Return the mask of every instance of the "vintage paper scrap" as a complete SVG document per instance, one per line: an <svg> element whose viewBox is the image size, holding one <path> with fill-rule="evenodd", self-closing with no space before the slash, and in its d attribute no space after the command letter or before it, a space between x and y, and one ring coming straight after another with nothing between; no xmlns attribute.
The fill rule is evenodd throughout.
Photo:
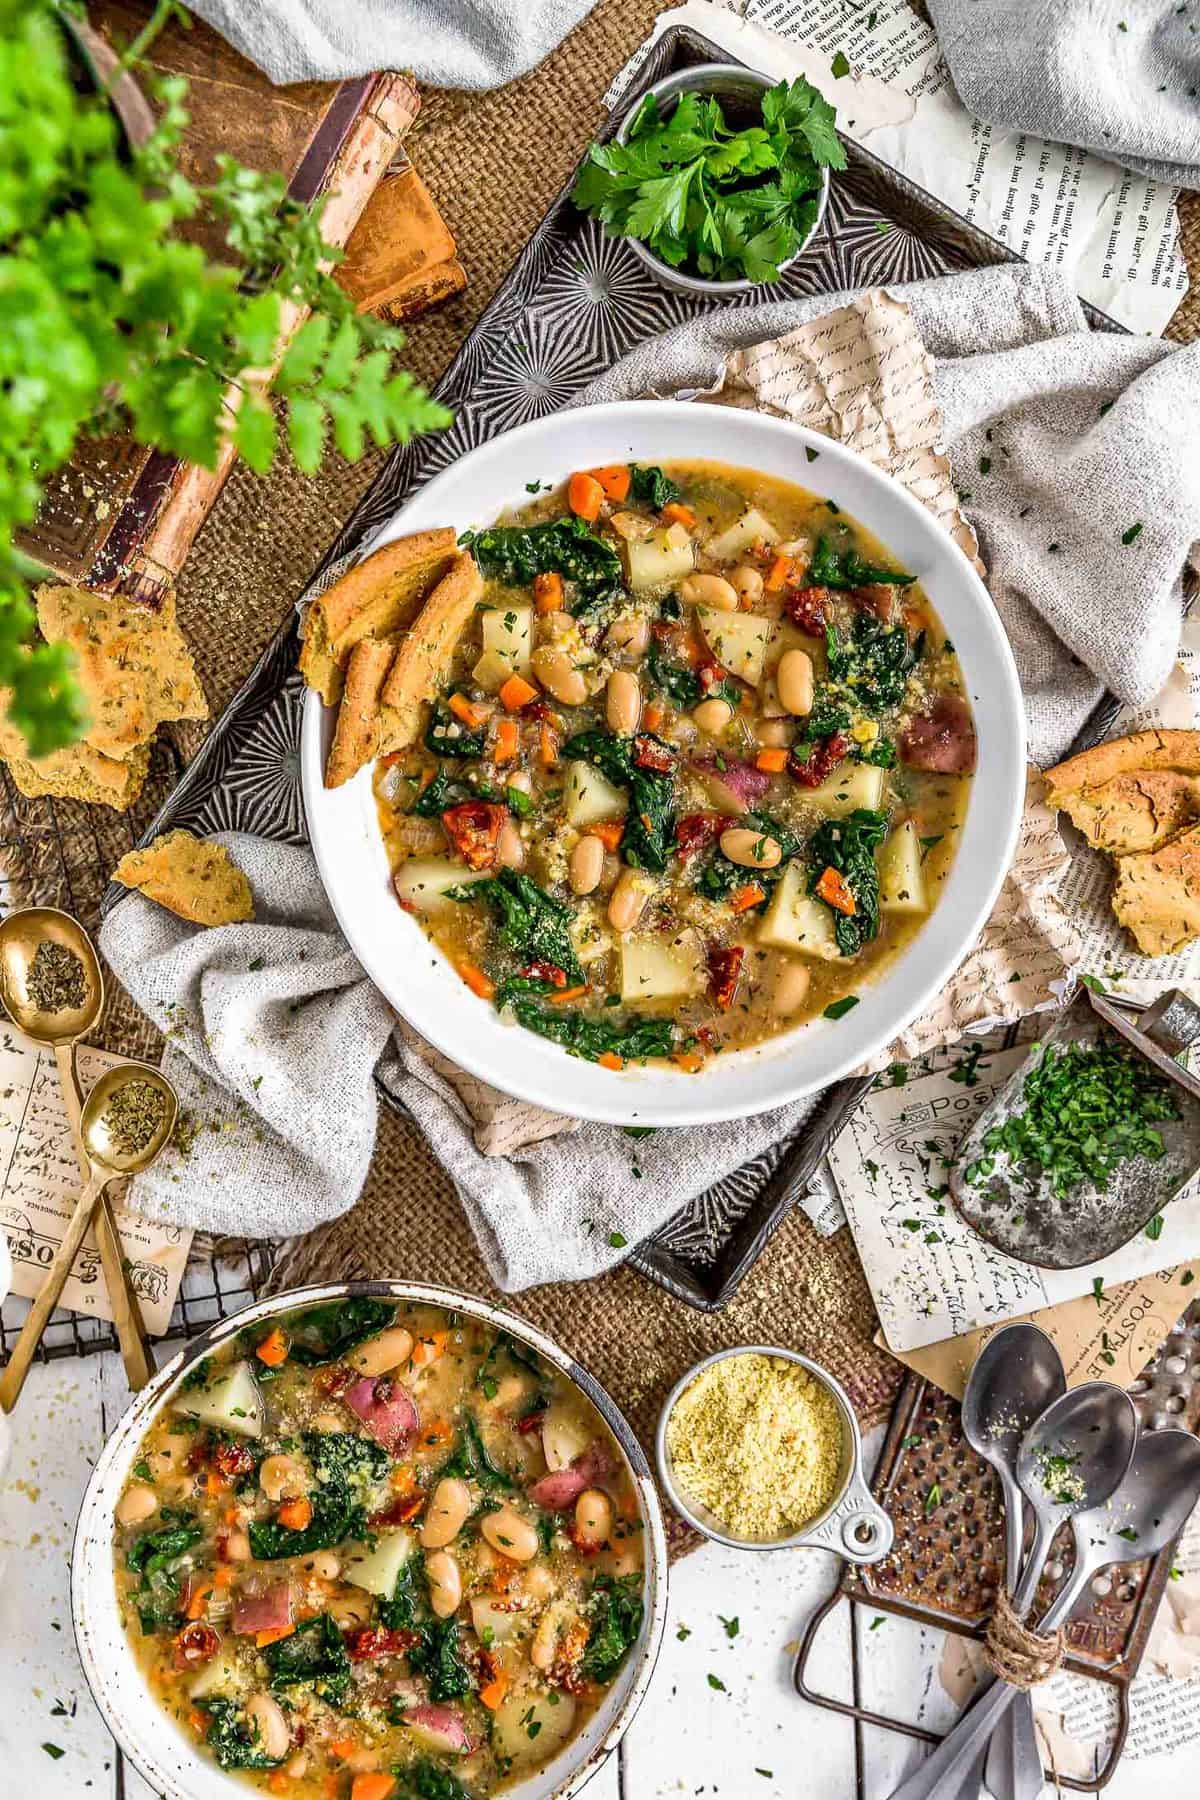
<svg viewBox="0 0 1200 1800"><path fill-rule="evenodd" d="M13 1261L12 1293L33 1299L60 1243L82 1182L53 1055L10 1027L0 1034L0 1167L3 1171L0 1218ZM190 1229L146 1219L115 1204L114 1215L148 1333L159 1336L166 1332L194 1233ZM67 1281L61 1304L72 1311L111 1322L113 1316L93 1231L89 1228ZM79 1047L80 1072L85 1092L100 1076L123 1059L89 1046ZM119 1201L125 1183L118 1183L109 1192Z"/></svg>

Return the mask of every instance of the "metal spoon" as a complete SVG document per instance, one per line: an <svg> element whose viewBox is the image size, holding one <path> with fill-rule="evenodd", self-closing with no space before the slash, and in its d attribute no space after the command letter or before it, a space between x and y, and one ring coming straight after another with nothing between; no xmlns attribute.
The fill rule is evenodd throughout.
<svg viewBox="0 0 1200 1800"><path fill-rule="evenodd" d="M73 917L54 908L25 908L9 914L0 925L0 998L13 1022L27 1037L53 1051L75 1150L85 1182L91 1174L79 1131L84 1101L77 1066L78 1043L92 1030L103 1008L104 988L100 964L88 935ZM103 1193L97 1205L94 1224L105 1283L109 1294L127 1378L133 1392L146 1385L154 1373L153 1358L110 1202ZM45 1011L35 1005L29 991L29 974L40 943L59 944L77 957L84 969L85 999L79 1007Z"/></svg>
<svg viewBox="0 0 1200 1800"><path fill-rule="evenodd" d="M97 1201L110 1181L120 1175L139 1172L152 1164L171 1136L179 1109L174 1089L158 1069L140 1062L127 1062L110 1069L92 1088L83 1107L80 1130L82 1148L90 1176L79 1196L44 1283L32 1305L4 1373L0 1378L0 1409L12 1412L45 1327L57 1304ZM146 1082L163 1096L162 1119L144 1146L135 1152L122 1151L114 1135L110 1104L116 1094L134 1082Z"/></svg>
<svg viewBox="0 0 1200 1800"><path fill-rule="evenodd" d="M1011 1604L1023 1619L1035 1595L1052 1540L1061 1525L1076 1514L1103 1507L1119 1487L1129 1467L1137 1436L1137 1415L1128 1394L1111 1383L1092 1382L1073 1389L1052 1404L1025 1434L1017 1454L1017 1479L1035 1517L1034 1541ZM990 1738L992 1728L1017 1691L1003 1682L986 1687L959 1724L892 1796L892 1800L930 1800L933 1795L955 1795ZM991 1705L987 1729L976 1723ZM995 1705L995 1687L1005 1694L1003 1706Z"/></svg>
<svg viewBox="0 0 1200 1800"><path fill-rule="evenodd" d="M1017 1454L1025 1433L1040 1415L1066 1392L1066 1378L1057 1348L1044 1332L1029 1323L1015 1323L996 1332L983 1347L972 1368L962 1402L962 1430L969 1444L998 1474L1004 1497L1006 1588L1011 1598L1018 1583L1024 1537L1024 1506L1016 1475ZM994 1795L1009 1795L1019 1771L1036 1767L1040 1788L1041 1760L1030 1704L1012 1710L1009 1730L995 1733L987 1753L987 1784ZM977 1800L984 1773L982 1753L970 1772L962 1800Z"/></svg>
<svg viewBox="0 0 1200 1800"><path fill-rule="evenodd" d="M1104 1568L1144 1560L1170 1545L1183 1529L1200 1495L1200 1440L1184 1430L1165 1430L1146 1434L1138 1442L1119 1490L1095 1507L1078 1511L1072 1522L1077 1557L1070 1576L1042 1618L1039 1630L1049 1633L1069 1617L1088 1583ZM892 1800L913 1800L917 1794L928 1800L954 1792L965 1764L970 1764L1020 1690L996 1680L910 1781L897 1790Z"/></svg>

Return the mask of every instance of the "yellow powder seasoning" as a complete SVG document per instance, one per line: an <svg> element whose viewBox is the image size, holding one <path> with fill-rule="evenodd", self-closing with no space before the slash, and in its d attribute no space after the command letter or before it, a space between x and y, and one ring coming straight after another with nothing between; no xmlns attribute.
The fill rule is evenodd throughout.
<svg viewBox="0 0 1200 1800"><path fill-rule="evenodd" d="M667 1446L678 1487L713 1514L730 1535L750 1540L770 1540L795 1533L829 1504L837 1489L841 1462L842 1422L837 1402L827 1388L796 1363L756 1352L721 1359L707 1368L684 1390L672 1411L667 1427Z"/></svg>

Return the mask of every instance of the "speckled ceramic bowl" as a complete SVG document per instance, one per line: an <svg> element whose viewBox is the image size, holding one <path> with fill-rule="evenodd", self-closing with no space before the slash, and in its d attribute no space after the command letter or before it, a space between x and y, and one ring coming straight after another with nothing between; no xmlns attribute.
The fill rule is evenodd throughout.
<svg viewBox="0 0 1200 1800"><path fill-rule="evenodd" d="M71 1560L72 1617L80 1660L92 1695L112 1735L157 1795L169 1800L243 1800L252 1791L236 1776L223 1772L187 1738L150 1693L130 1651L117 1609L112 1554L113 1511L149 1422L195 1364L247 1326L312 1303L365 1295L426 1303L462 1312L527 1344L573 1382L600 1414L625 1458L638 1495L645 1553L644 1622L641 1637L601 1706L580 1733L550 1764L504 1791L511 1800L565 1800L577 1793L613 1750L633 1718L650 1684L661 1643L667 1608L667 1556L661 1510L648 1464L634 1433L614 1401L586 1370L535 1328L477 1298L434 1286L389 1281L319 1285L270 1297L215 1325L177 1354L136 1398L108 1437L87 1488L78 1519Z"/></svg>

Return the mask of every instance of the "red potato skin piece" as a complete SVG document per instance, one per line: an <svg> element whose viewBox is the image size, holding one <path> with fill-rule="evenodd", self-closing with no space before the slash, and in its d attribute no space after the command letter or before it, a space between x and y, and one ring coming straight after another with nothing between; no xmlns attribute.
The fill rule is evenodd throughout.
<svg viewBox="0 0 1200 1800"><path fill-rule="evenodd" d="M400 1382L387 1375L376 1377L362 1377L345 1391L345 1402L370 1434L393 1457L400 1456L417 1430L419 1422L417 1408L410 1395Z"/></svg>
<svg viewBox="0 0 1200 1800"><path fill-rule="evenodd" d="M802 787L813 788L819 787L835 767L848 755L850 748L850 738L842 733L835 733L817 742L807 758L801 759L793 752L789 755L787 767L789 773Z"/></svg>
<svg viewBox="0 0 1200 1800"><path fill-rule="evenodd" d="M500 804L480 801L468 801L449 808L442 815L442 823L454 848L472 870L481 871L495 866L498 839L509 815L508 807Z"/></svg>
<svg viewBox="0 0 1200 1800"><path fill-rule="evenodd" d="M963 774L973 772L976 764L976 739L973 723L965 703L954 693L942 693L935 698L929 712L912 718L900 737L900 758L906 765L923 771L947 774Z"/></svg>

